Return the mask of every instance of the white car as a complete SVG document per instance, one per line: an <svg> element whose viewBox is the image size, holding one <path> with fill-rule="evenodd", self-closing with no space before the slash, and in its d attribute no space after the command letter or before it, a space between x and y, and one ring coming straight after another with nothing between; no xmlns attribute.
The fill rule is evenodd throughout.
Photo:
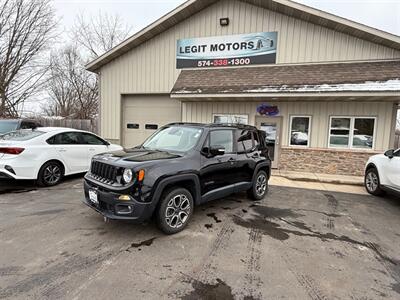
<svg viewBox="0 0 400 300"><path fill-rule="evenodd" d="M390 191L400 193L400 149L396 150L390 150L382 154L376 155L371 157L368 161L366 166L365 179L365 186L368 192L373 195L382 195L386 191Z"/></svg>
<svg viewBox="0 0 400 300"><path fill-rule="evenodd" d="M0 178L31 180L37 180L38 184L44 186L52 186L58 184L65 175L69 175L86 172L89 170L92 157L97 154L121 150L124 149L120 146L111 144L103 139L89 132L66 128L58 128L42 127L34 130L29 129L14 131L0 136Z"/></svg>

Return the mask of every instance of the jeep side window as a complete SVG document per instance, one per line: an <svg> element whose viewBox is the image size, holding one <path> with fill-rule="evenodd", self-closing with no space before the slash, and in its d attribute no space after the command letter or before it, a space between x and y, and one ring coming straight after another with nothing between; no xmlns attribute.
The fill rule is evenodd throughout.
<svg viewBox="0 0 400 300"><path fill-rule="evenodd" d="M209 137L209 147L214 147L221 146L225 148L225 153L232 153L233 151L233 131L231 130L215 130L210 132Z"/></svg>
<svg viewBox="0 0 400 300"><path fill-rule="evenodd" d="M252 132L253 131L245 130L241 130L243 131L239 131L239 137L237 141L237 145L238 153L251 152L254 147Z"/></svg>

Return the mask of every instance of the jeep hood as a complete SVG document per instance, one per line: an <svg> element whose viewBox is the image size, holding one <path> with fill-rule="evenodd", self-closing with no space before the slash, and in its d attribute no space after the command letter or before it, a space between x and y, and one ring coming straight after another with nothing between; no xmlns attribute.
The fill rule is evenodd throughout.
<svg viewBox="0 0 400 300"><path fill-rule="evenodd" d="M102 154L95 157L96 158L103 158L113 161L118 161L139 162L137 163L143 162L147 162L160 160L173 159L181 157L181 156L164 151L158 151L142 149L138 149L132 148L134 149L125 149L108 153Z"/></svg>

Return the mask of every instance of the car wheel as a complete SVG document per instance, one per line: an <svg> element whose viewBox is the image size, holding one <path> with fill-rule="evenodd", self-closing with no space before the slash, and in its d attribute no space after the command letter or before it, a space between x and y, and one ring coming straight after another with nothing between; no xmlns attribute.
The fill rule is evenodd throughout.
<svg viewBox="0 0 400 300"><path fill-rule="evenodd" d="M44 164L41 168L38 175L37 183L41 186L47 187L56 185L62 180L63 176L63 168L61 164L57 162L53 161Z"/></svg>
<svg viewBox="0 0 400 300"><path fill-rule="evenodd" d="M268 177L266 172L264 171L259 171L256 176L252 188L248 190L248 195L251 199L256 200L260 200L264 198L268 191Z"/></svg>
<svg viewBox="0 0 400 300"><path fill-rule="evenodd" d="M378 196L384 194L383 190L381 189L379 175L377 169L373 168L372 168L368 170L367 171L365 177L365 185L367 192L373 195Z"/></svg>
<svg viewBox="0 0 400 300"><path fill-rule="evenodd" d="M193 198L190 192L183 188L175 188L170 190L163 194L160 204L156 213L156 218L158 227L166 234L174 234L179 232L183 230L187 225L190 220L194 210L194 205Z"/></svg>

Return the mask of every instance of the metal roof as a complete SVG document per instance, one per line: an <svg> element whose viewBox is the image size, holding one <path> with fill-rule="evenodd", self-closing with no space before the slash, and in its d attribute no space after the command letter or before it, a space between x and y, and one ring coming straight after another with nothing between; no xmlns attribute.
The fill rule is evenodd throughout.
<svg viewBox="0 0 400 300"><path fill-rule="evenodd" d="M366 40L392 48L400 50L400 37L338 16L298 3L288 0L238 0L261 7L316 24ZM86 66L87 70L95 72L108 63L132 49L149 40L205 8L221 0L189 0L153 23L143 29L112 49L91 62Z"/></svg>

